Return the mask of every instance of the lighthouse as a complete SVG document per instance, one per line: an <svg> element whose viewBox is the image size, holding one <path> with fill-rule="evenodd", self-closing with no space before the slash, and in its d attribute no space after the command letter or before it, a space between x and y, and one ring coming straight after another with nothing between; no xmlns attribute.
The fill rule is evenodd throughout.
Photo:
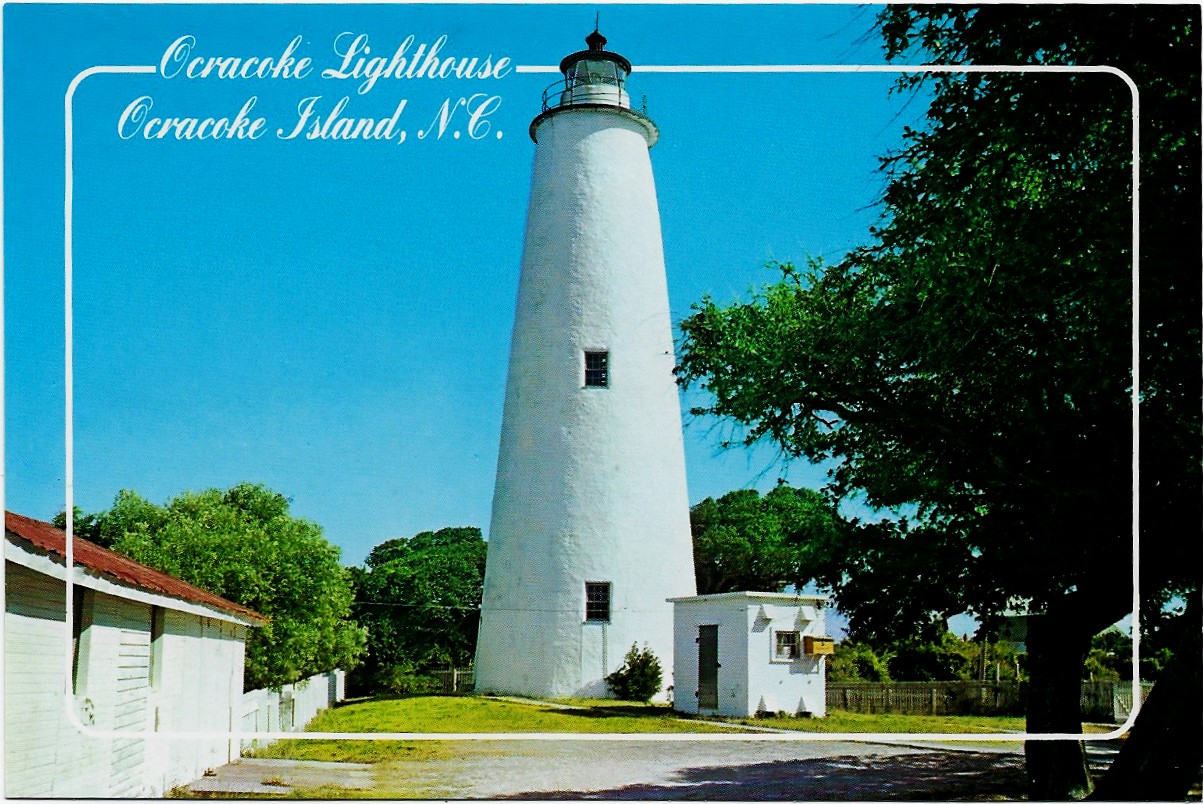
<svg viewBox="0 0 1203 804"><path fill-rule="evenodd" d="M607 40L596 30L585 39L588 49L570 54L559 65L564 77L543 93L542 110L529 125L535 153L506 392L475 668L476 690L546 697L606 697L606 676L620 667L631 645L647 646L661 662L667 687L673 663L673 610L667 598L694 595L695 585L679 402L673 374L674 354L659 217L649 151L660 134L654 122L631 105L627 83L631 62L605 47Z"/></svg>

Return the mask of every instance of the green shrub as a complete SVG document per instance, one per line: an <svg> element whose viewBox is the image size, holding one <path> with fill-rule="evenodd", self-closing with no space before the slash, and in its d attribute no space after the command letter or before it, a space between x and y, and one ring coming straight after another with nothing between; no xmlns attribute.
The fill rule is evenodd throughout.
<svg viewBox="0 0 1203 804"><path fill-rule="evenodd" d="M634 643L625 656L623 666L606 677L606 681L612 693L620 700L647 702L659 691L662 683L662 669L659 661L646 645L641 651Z"/></svg>
<svg viewBox="0 0 1203 804"><path fill-rule="evenodd" d="M396 695L417 695L437 693L443 692L443 681L432 676L415 673L411 666L401 665L382 668L375 676L376 687L383 692Z"/></svg>
<svg viewBox="0 0 1203 804"><path fill-rule="evenodd" d="M888 668L888 655L884 658L878 655L869 645L845 639L836 644L834 654L827 659L826 677L828 682L834 683L847 682L887 682L891 680Z"/></svg>

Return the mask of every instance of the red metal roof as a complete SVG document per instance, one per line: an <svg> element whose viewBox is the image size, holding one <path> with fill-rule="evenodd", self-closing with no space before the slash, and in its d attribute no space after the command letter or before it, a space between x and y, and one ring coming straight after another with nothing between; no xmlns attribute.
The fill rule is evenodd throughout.
<svg viewBox="0 0 1203 804"><path fill-rule="evenodd" d="M220 609L260 623L267 622L268 618L252 610L102 547L81 537L74 536L73 562L121 582L145 590ZM39 549L66 558L66 533L48 523L6 511L5 524L7 533L30 543Z"/></svg>

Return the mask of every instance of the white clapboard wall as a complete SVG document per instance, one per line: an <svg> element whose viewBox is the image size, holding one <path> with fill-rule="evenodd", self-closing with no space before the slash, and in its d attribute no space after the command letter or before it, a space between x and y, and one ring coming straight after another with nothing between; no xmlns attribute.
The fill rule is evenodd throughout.
<svg viewBox="0 0 1203 804"><path fill-rule="evenodd" d="M227 737L181 740L146 739L147 733L175 731L229 732L241 707L245 625L123 597L116 586L86 591L76 672L72 674L64 657L64 642L72 639L65 620L65 582L15 562L5 561L5 793L11 797L110 797L157 796L237 757L239 744ZM99 729L131 733L130 739L96 738L74 728L65 711L72 705L82 721ZM73 696L65 701L66 678L74 674Z"/></svg>

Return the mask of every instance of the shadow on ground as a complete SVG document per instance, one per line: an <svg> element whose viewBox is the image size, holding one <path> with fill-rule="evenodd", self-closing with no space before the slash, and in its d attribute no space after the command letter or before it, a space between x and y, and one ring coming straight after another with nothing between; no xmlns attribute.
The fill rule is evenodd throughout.
<svg viewBox="0 0 1203 804"><path fill-rule="evenodd" d="M745 765L690 768L679 771L673 780L663 784L626 786L613 789L584 792L532 791L506 797L514 799L718 800L784 801L789 800L1013 800L1024 795L1025 780L1022 756L971 752L925 752L898 756L839 757L805 760L789 760Z"/></svg>
<svg viewBox="0 0 1203 804"><path fill-rule="evenodd" d="M564 716L598 719L619 718L681 719L680 713L652 706L646 707L612 708L601 707L575 708L570 709L545 707L539 710L545 714L552 714Z"/></svg>

